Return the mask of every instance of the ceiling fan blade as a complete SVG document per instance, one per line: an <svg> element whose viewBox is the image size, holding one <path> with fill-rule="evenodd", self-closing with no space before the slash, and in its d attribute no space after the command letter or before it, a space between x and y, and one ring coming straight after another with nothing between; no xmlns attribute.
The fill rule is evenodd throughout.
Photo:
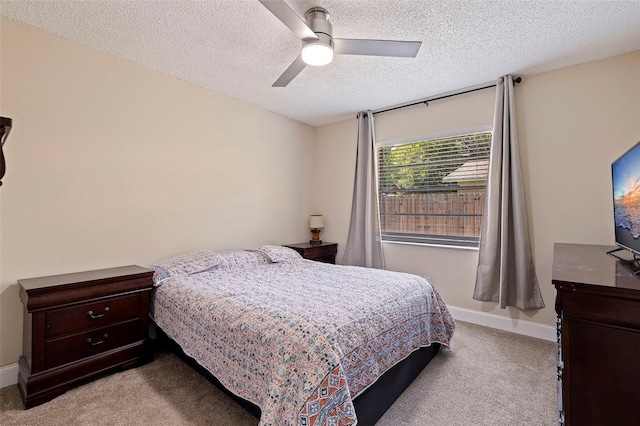
<svg viewBox="0 0 640 426"><path fill-rule="evenodd" d="M360 55L381 56L404 57L416 57L418 51L421 46L422 42L418 41L404 41L382 40L354 39L345 39L333 38L333 45L334 53L339 54Z"/></svg>
<svg viewBox="0 0 640 426"><path fill-rule="evenodd" d="M304 69L307 64L303 60L300 54L296 59L283 73L274 83L271 87L285 87L292 80Z"/></svg>
<svg viewBox="0 0 640 426"><path fill-rule="evenodd" d="M319 39L303 19L298 16L283 0L259 0L267 9L281 21L301 40L310 39Z"/></svg>

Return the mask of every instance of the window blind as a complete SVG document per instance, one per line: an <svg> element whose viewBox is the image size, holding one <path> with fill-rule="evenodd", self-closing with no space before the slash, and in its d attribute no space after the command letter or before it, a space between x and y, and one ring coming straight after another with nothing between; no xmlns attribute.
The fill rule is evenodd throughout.
<svg viewBox="0 0 640 426"><path fill-rule="evenodd" d="M489 163L491 132L476 132L435 139L420 140L377 148L379 202L383 240L425 243L443 245L478 246Z"/></svg>

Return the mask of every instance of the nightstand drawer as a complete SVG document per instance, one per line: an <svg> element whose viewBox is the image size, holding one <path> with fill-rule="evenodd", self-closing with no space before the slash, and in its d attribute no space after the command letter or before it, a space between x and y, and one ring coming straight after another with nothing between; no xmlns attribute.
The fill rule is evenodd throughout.
<svg viewBox="0 0 640 426"><path fill-rule="evenodd" d="M326 254L322 255L319 255L312 258L312 260L319 262L321 262L335 264L335 254Z"/></svg>
<svg viewBox="0 0 640 426"><path fill-rule="evenodd" d="M58 366L94 355L138 341L141 337L141 329L140 320L136 318L125 322L80 333L65 337L48 340L45 346L46 369Z"/></svg>
<svg viewBox="0 0 640 426"><path fill-rule="evenodd" d="M67 308L49 311L47 312L46 327L46 337L49 338L105 326L128 319L137 318L140 314L140 293L87 303Z"/></svg>
<svg viewBox="0 0 640 426"><path fill-rule="evenodd" d="M305 250L305 256L307 256L314 259L326 256L331 256L335 255L336 251L335 247L330 245L324 246L311 247Z"/></svg>
<svg viewBox="0 0 640 426"><path fill-rule="evenodd" d="M337 251L337 243L319 242L321 243L308 243L286 244L284 246L292 249L298 252L303 258L316 261L335 264L335 259Z"/></svg>

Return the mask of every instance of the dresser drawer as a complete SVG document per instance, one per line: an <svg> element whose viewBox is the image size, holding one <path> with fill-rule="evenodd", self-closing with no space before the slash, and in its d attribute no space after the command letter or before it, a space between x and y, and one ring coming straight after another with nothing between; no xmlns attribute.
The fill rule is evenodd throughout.
<svg viewBox="0 0 640 426"><path fill-rule="evenodd" d="M142 337L140 319L135 319L128 321L64 337L48 340L45 345L46 368L51 368L94 355L138 341Z"/></svg>
<svg viewBox="0 0 640 426"><path fill-rule="evenodd" d="M78 332L95 328L102 327L129 319L137 318L140 314L140 293L96 301L62 309L48 311L46 321L46 337L50 338Z"/></svg>
<svg viewBox="0 0 640 426"><path fill-rule="evenodd" d="M597 322L612 325L636 329L640 329L640 312L637 301L609 296L600 295L577 291L567 291L563 293L563 314L565 318L579 319Z"/></svg>

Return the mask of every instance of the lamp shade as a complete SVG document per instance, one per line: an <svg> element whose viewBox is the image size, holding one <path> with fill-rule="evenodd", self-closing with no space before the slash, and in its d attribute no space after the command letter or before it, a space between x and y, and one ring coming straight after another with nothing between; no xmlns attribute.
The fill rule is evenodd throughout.
<svg viewBox="0 0 640 426"><path fill-rule="evenodd" d="M310 218L309 223L310 229L315 229L324 228L323 216L321 215L311 215Z"/></svg>

